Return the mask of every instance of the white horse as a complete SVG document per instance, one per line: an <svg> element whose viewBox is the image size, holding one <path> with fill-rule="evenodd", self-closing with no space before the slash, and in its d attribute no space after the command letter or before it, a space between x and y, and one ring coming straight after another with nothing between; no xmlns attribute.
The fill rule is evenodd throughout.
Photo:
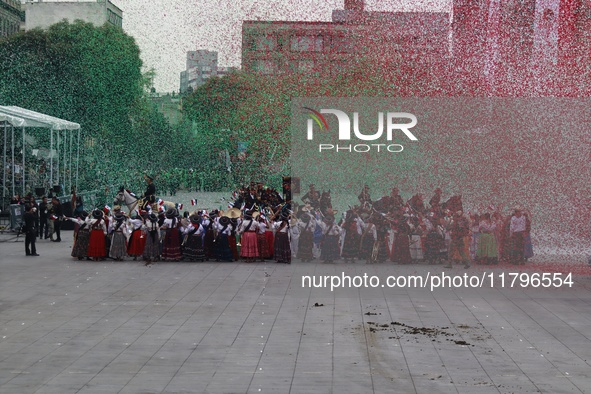
<svg viewBox="0 0 591 394"><path fill-rule="evenodd" d="M139 198L133 193L126 189L121 187L115 197L113 204L118 205L125 204L128 208L130 213L134 210L139 208L138 205L143 199ZM163 201L161 205L167 210L171 208L178 209L178 204L168 201ZM152 204L152 210L157 211L160 205L157 201L156 203Z"/></svg>

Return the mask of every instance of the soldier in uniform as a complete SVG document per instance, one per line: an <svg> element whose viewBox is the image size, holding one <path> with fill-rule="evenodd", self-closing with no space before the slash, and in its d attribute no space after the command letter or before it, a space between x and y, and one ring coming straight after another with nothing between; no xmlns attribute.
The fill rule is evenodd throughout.
<svg viewBox="0 0 591 394"><path fill-rule="evenodd" d="M143 175L147 183L147 188L144 194L143 195L143 200L141 208L143 210L147 210L148 205L153 205L156 201L156 188L153 182L153 177L147 175Z"/></svg>

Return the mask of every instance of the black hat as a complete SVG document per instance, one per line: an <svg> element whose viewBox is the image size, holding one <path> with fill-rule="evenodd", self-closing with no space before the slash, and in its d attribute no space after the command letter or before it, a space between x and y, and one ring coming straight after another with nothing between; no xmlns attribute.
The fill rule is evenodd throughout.
<svg viewBox="0 0 591 394"><path fill-rule="evenodd" d="M311 220L311 216L307 213L304 213L302 214L300 220L301 218L302 222L307 223Z"/></svg>
<svg viewBox="0 0 591 394"><path fill-rule="evenodd" d="M252 211L250 210L248 210L244 212L244 219L247 220L251 220L252 218Z"/></svg>
<svg viewBox="0 0 591 394"><path fill-rule="evenodd" d="M224 216L220 218L219 221L220 224L225 226L226 225L230 224L230 218L225 216Z"/></svg>
<svg viewBox="0 0 591 394"><path fill-rule="evenodd" d="M114 217L117 221L121 221L125 219L126 218L124 214L125 213L120 212L116 212L114 216Z"/></svg>
<svg viewBox="0 0 591 394"><path fill-rule="evenodd" d="M80 217L85 218L87 218L89 214L88 213L87 211L83 211L80 213Z"/></svg>
<svg viewBox="0 0 591 394"><path fill-rule="evenodd" d="M288 213L284 211L280 213L281 220L288 220L289 218L289 213Z"/></svg>
<svg viewBox="0 0 591 394"><path fill-rule="evenodd" d="M145 177L150 180L151 180L155 179L153 177L146 174Z"/></svg>
<svg viewBox="0 0 591 394"><path fill-rule="evenodd" d="M92 212L92 216L96 219L99 219L103 217L103 212L101 210L97 209L96 209Z"/></svg>
<svg viewBox="0 0 591 394"><path fill-rule="evenodd" d="M148 217L151 222L156 222L158 221L158 217L153 213L151 213Z"/></svg>
<svg viewBox="0 0 591 394"><path fill-rule="evenodd" d="M166 218L171 219L177 216L177 212L175 208L169 208L166 212L165 214Z"/></svg>
<svg viewBox="0 0 591 394"><path fill-rule="evenodd" d="M196 224L200 223L200 217L196 215L192 215L194 216L190 216L190 220L192 224Z"/></svg>
<svg viewBox="0 0 591 394"><path fill-rule="evenodd" d="M326 216L322 219L328 224L333 224L335 220L333 216Z"/></svg>

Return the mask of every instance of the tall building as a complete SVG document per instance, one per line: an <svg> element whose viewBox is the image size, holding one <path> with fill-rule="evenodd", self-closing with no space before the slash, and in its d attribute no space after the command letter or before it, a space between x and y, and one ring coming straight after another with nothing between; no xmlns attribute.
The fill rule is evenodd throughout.
<svg viewBox="0 0 591 394"><path fill-rule="evenodd" d="M237 69L233 67L218 67L218 52L205 50L187 51L186 70L180 73L180 93L186 93L189 88L195 89L206 82L211 76L223 76Z"/></svg>
<svg viewBox="0 0 591 394"><path fill-rule="evenodd" d="M300 22L244 21L242 29L242 68L246 71L267 74L303 73L325 76L333 76L345 73L356 67L370 72L368 68L377 65L387 70L400 70L413 77L405 80L424 80L426 86L432 77L447 82L446 89L461 95L496 96L587 95L591 93L581 91L581 86L591 86L591 2L580 0L452 0L451 12L367 12L363 0L345 0L344 10L333 10L331 22ZM588 78L588 84L577 83L582 78Z"/></svg>
<svg viewBox="0 0 591 394"><path fill-rule="evenodd" d="M27 31L35 28L46 28L65 19L71 23L78 19L91 23L97 26L101 26L106 23L122 28L122 10L115 5L109 0L94 0L78 1L56 2L48 2L40 0L34 1L28 0L25 4L25 11L26 15L25 28Z"/></svg>
<svg viewBox="0 0 591 394"><path fill-rule="evenodd" d="M21 25L25 20L25 13L21 11L21 5L19 0L0 0L0 37L6 37L15 34L21 30Z"/></svg>
<svg viewBox="0 0 591 394"><path fill-rule="evenodd" d="M242 67L245 71L258 72L265 74L306 73L325 75L336 75L344 73L361 64L370 64L387 63L394 67L402 65L419 69L422 63L443 64L447 61L450 51L450 33L449 14L445 12L365 12L363 0L346 0L344 10L333 10L331 22L271 21L244 21L242 29Z"/></svg>

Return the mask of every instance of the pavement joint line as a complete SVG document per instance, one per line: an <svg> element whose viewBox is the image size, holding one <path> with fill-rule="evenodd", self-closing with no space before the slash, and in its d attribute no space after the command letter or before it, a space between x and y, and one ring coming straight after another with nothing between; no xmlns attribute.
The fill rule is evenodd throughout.
<svg viewBox="0 0 591 394"><path fill-rule="evenodd" d="M207 335L211 331L211 326L203 336L198 344L188 355L183 362L180 367L167 384L164 388L165 391L172 381L178 374L187 361L195 352L198 348L200 343ZM244 280L239 288L223 310L215 321L212 325L212 328L216 321L217 322L224 312L244 287L248 280ZM200 307L206 302L210 299L211 295L215 293L227 278L241 266L238 262L234 262L235 268L224 279L224 281L221 281L219 285L201 305ZM252 264L252 266L247 266L251 269L247 279L257 272L257 264ZM240 329L236 332L236 337L233 339L232 344L236 341L240 331ZM194 312L185 322L195 315L199 309L198 307ZM244 327L244 321L243 323L240 328ZM224 359L229 355L226 353ZM252 308L254 310L254 304ZM224 360L220 361L223 363Z"/></svg>

